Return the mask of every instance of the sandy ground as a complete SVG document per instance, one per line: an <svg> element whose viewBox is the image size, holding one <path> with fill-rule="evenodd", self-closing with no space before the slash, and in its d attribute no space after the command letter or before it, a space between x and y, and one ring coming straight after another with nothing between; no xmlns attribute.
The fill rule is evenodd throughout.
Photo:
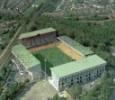
<svg viewBox="0 0 115 100"><path fill-rule="evenodd" d="M32 52L36 52L37 50L37 52L41 50L49 48L56 47L56 45L59 43L56 42L54 43L52 43L45 45L40 46L33 48L28 49Z"/></svg>
<svg viewBox="0 0 115 100"><path fill-rule="evenodd" d="M57 47L61 50L67 55L71 57L73 58L71 59L79 60L82 56L76 52L71 49L70 47L65 44L61 42L60 45L59 43Z"/></svg>

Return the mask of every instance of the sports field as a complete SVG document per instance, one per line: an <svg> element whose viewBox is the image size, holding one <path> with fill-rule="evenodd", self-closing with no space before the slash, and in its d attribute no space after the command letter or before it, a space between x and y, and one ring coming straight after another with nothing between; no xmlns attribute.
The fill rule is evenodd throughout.
<svg viewBox="0 0 115 100"><path fill-rule="evenodd" d="M46 67L48 72L49 72L49 68L52 67L59 65L64 64L73 60L72 58L68 56L64 53L58 48L56 47L52 47L54 48L49 48L36 52L34 52L34 54L41 62L43 70L46 65Z"/></svg>

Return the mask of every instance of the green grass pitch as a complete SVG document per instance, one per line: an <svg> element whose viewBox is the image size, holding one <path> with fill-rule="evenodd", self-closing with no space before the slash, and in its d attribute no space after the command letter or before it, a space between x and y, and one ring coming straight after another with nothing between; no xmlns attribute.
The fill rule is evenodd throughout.
<svg viewBox="0 0 115 100"><path fill-rule="evenodd" d="M73 60L72 58L68 56L59 49L56 47L52 47L54 48L50 48L42 50L38 52L35 52L34 54L41 62L43 70L46 65L47 70L48 72L51 67L55 67L55 66L67 63Z"/></svg>

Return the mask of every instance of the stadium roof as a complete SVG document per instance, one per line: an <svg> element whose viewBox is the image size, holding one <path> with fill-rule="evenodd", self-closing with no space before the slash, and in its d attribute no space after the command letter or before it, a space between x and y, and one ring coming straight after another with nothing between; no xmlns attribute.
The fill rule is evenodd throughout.
<svg viewBox="0 0 115 100"><path fill-rule="evenodd" d="M20 61L21 64L22 62L22 66L23 64L25 68L28 69L39 64L40 64L39 60L34 57L23 45L19 44L20 45L17 45L12 48L12 52L16 58Z"/></svg>
<svg viewBox="0 0 115 100"><path fill-rule="evenodd" d="M91 54L93 54L93 51L88 47L86 47L77 42L66 36L60 36L58 39L64 42L78 52L82 55L84 56L85 54L85 56Z"/></svg>
<svg viewBox="0 0 115 100"><path fill-rule="evenodd" d="M51 32L55 32L56 30L53 28L46 28L44 29L38 30L30 32L24 33L22 33L19 37L19 39L21 39L33 37L41 34L46 34Z"/></svg>
<svg viewBox="0 0 115 100"><path fill-rule="evenodd" d="M52 70L53 72L56 76L61 78L62 77L73 74L79 72L86 70L91 69L97 66L102 64L106 64L106 60L105 62L103 59L96 55L91 55L93 56L89 56L80 60L71 62L69 63L58 66L51 68L51 72Z"/></svg>

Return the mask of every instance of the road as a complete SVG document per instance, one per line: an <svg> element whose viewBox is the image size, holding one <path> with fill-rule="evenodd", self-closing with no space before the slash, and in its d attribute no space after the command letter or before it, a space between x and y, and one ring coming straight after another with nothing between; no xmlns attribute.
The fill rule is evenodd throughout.
<svg viewBox="0 0 115 100"><path fill-rule="evenodd" d="M10 52L12 47L15 42L15 41L19 34L22 28L23 27L19 27L17 31L13 37L10 41L6 48L4 49L0 56L0 66L3 66L10 56L11 52Z"/></svg>

